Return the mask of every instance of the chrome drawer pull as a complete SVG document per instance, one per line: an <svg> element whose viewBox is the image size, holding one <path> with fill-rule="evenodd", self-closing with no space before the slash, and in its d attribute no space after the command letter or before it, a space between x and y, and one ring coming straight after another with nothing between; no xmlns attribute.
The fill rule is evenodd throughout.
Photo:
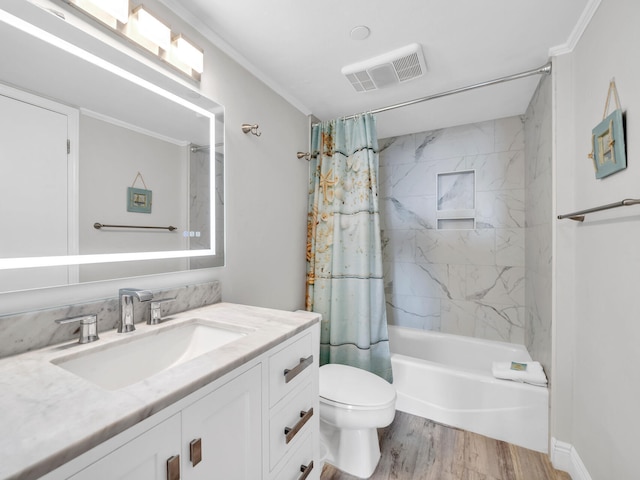
<svg viewBox="0 0 640 480"><path fill-rule="evenodd" d="M309 475L312 472L314 465L312 460L307 466L303 465L300 466L300 470L303 474L299 477L299 480L305 480Z"/></svg>
<svg viewBox="0 0 640 480"><path fill-rule="evenodd" d="M285 383L288 383L305 369L313 363L313 355L308 356L310 357L304 358L300 358L300 361L298 365L292 369L285 369L284 372L285 379Z"/></svg>
<svg viewBox="0 0 640 480"><path fill-rule="evenodd" d="M171 457L167 461L167 480L180 480L180 455L176 455Z"/></svg>
<svg viewBox="0 0 640 480"><path fill-rule="evenodd" d="M304 411L299 412L301 418L296 424L293 428L285 427L284 429L284 433L286 437L286 443L288 444L302 428L313 415L313 407L306 412Z"/></svg>

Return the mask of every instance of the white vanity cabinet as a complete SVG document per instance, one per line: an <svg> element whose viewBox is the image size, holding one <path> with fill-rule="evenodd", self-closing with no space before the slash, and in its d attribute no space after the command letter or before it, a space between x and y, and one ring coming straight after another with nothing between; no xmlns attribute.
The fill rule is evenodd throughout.
<svg viewBox="0 0 640 480"><path fill-rule="evenodd" d="M319 478L319 464L316 457L314 464L314 452L319 450L318 436L319 426L318 381L318 353L314 347L317 343L312 334L308 333L297 337L280 348L276 348L269 358L269 416L268 437L269 452L265 457L266 471L270 472L269 478L275 480L295 480L313 478Z"/></svg>
<svg viewBox="0 0 640 480"><path fill-rule="evenodd" d="M181 423L180 414L178 413L118 448L74 475L70 476L70 480L110 480L114 479L129 480L147 479L152 480L166 480L167 460L177 454L180 450L180 435ZM66 476L55 476L51 478L66 478Z"/></svg>
<svg viewBox="0 0 640 480"><path fill-rule="evenodd" d="M234 480L252 480L261 478L261 465L260 461L262 453L261 434L261 365L256 365L252 369L183 410L182 415L182 480L202 480L216 478Z"/></svg>
<svg viewBox="0 0 640 480"><path fill-rule="evenodd" d="M184 409L106 455L71 477L70 480L180 480L222 478L230 480L253 480L261 478L261 365L258 364Z"/></svg>
<svg viewBox="0 0 640 480"><path fill-rule="evenodd" d="M46 480L70 479L75 480L189 480L218 478L228 480L316 480L320 478L319 463L318 376L319 324L314 325L288 339L213 382L44 476Z"/></svg>

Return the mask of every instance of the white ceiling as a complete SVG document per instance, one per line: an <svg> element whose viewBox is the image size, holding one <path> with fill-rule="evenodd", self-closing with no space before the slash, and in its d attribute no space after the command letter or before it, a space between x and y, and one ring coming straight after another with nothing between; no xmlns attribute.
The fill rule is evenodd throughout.
<svg viewBox="0 0 640 480"><path fill-rule="evenodd" d="M302 111L326 120L382 107L536 68L548 62L550 48L566 44L591 0L325 0L321 1L299 0L160 0ZM376 115L380 138L520 114L525 112L539 79L535 76ZM372 92L357 93L341 73L341 67L391 51L411 43L419 43L426 58L427 75L400 85ZM352 27L366 24L372 33L366 40L352 40L349 35Z"/></svg>

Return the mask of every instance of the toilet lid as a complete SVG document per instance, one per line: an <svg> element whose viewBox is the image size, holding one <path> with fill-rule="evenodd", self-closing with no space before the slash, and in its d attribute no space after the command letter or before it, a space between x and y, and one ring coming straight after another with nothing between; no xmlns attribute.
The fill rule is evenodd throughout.
<svg viewBox="0 0 640 480"><path fill-rule="evenodd" d="M338 364L327 364L319 368L319 395L327 400L348 405L370 407L386 405L394 401L396 397L396 392L394 387L382 378L370 372L350 366Z"/></svg>

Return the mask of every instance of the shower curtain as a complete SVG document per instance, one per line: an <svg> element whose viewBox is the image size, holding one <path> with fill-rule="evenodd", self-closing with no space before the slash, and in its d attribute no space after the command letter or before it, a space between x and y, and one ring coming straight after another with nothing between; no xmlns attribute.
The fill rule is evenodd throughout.
<svg viewBox="0 0 640 480"><path fill-rule="evenodd" d="M350 365L370 371L389 381L392 377L388 339L382 266L380 222L378 206L378 158L375 119L370 113L346 120L340 119L314 125L312 129L312 153L309 189L307 247L307 310L322 313L320 356L320 364L337 363Z"/></svg>

